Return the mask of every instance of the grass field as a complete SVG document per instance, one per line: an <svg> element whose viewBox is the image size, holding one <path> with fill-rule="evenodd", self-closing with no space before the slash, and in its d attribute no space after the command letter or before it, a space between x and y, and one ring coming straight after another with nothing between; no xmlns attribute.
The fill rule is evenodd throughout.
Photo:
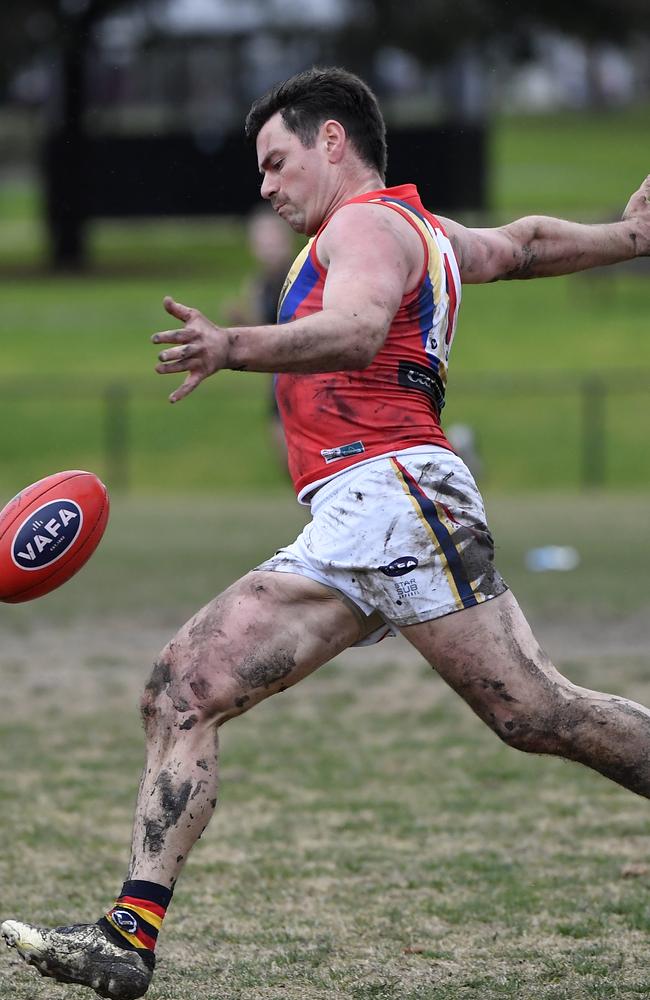
<svg viewBox="0 0 650 1000"><path fill-rule="evenodd" d="M0 377L0 423L12 431L1 441L0 494L8 498L25 483L61 467L89 467L111 479L113 465L107 455L107 389L116 383L128 392L126 462L130 487L137 491L282 491L285 485L266 433L269 381L264 377L223 372L178 408L164 402L175 381L153 375L154 352L148 335L171 324L160 306L166 292L220 320L228 301L238 295L250 265L240 225L227 221L97 222L90 230L92 268L81 278L48 277L39 270L43 244L33 190L22 184L0 186L0 217L5 235L0 251L2 290L3 356ZM604 407L605 436L595 433L601 450L594 459L605 484L621 489L646 489L650 484L650 460L644 419L650 391L650 341L647 336L648 270L624 267L604 275L466 288L451 368L446 423L461 421L478 428L488 487L500 490L575 488L580 482L584 436L598 418L583 411L583 374L598 372L607 391ZM650 147L646 137L647 107L611 114L496 119L491 132L491 220L499 222L532 210L591 220L615 218L650 167ZM528 378L532 373L539 384L532 390Z"/></svg>
<svg viewBox="0 0 650 1000"><path fill-rule="evenodd" d="M526 757L502 746L404 644L394 640L343 655L299 686L224 727L223 782L219 812L188 864L166 923L150 1000L577 1000L636 997L650 994L650 842L647 804L580 767L549 759ZM32 605L0 607L2 708L0 712L0 855L1 915L53 922L95 919L119 887L126 863L131 813L143 753L136 696L160 647L194 608L297 531L304 515L289 499L211 501L190 497L117 500L105 540L90 564L62 590ZM643 497L594 495L583 498L551 493L540 499L491 498L488 504L501 568L533 620L538 637L571 679L650 703L647 503ZM81 1000L85 992L42 980L0 951L1 1000ZM575 544L583 558L578 569L566 574L528 574L522 565L527 547L548 542Z"/></svg>

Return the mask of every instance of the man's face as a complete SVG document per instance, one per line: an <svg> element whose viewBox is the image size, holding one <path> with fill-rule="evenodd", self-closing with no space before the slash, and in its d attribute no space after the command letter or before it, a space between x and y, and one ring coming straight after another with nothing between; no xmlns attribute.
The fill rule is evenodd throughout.
<svg viewBox="0 0 650 1000"><path fill-rule="evenodd" d="M308 235L313 235L318 229L326 214L328 202L327 189L328 161L324 145L319 136L313 149L304 147L297 135L287 129L279 111L267 121L259 132L256 144L259 169L263 176L261 187L261 196L269 201L278 215L296 231Z"/></svg>

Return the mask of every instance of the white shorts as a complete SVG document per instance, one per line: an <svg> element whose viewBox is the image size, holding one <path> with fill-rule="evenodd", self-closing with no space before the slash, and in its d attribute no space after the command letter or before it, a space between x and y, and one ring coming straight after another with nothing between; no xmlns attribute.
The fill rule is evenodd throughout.
<svg viewBox="0 0 650 1000"><path fill-rule="evenodd" d="M293 544L284 547L256 569L300 574L340 592L367 622L367 635L358 645L373 643L405 626L434 619L481 603L502 593L508 588L493 564L494 547L480 493L463 460L448 450L432 446L371 460L338 475L319 489L311 501L312 519Z"/></svg>

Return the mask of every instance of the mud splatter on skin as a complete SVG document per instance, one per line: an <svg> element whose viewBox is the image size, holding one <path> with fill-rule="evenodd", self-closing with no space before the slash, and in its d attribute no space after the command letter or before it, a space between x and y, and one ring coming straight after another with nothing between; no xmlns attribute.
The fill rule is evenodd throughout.
<svg viewBox="0 0 650 1000"><path fill-rule="evenodd" d="M485 677L480 678L480 683L484 689L490 688L503 702L513 702L517 704L518 700L509 694L505 688L505 684L504 682ZM507 723L505 728L508 728Z"/></svg>
<svg viewBox="0 0 650 1000"><path fill-rule="evenodd" d="M262 688L267 689L281 681L290 674L295 667L295 658L288 650L279 650L266 658L256 653L250 657L236 669L236 674L242 681L244 685L253 689Z"/></svg>
<svg viewBox="0 0 650 1000"><path fill-rule="evenodd" d="M199 780L190 798L190 801L194 800L197 796L201 794L203 787L208 784L207 780Z"/></svg>
<svg viewBox="0 0 650 1000"><path fill-rule="evenodd" d="M189 687L199 701L207 701L211 692L211 686L207 680L200 678L199 679L193 680L189 682Z"/></svg>
<svg viewBox="0 0 650 1000"><path fill-rule="evenodd" d="M200 759L196 761L196 766L208 772L209 768L208 762L204 759Z"/></svg>
<svg viewBox="0 0 650 1000"><path fill-rule="evenodd" d="M219 598L217 598L195 619L189 629L188 638L190 648L202 651L216 639L224 637L226 633L222 627L227 615L227 609L219 605Z"/></svg>
<svg viewBox="0 0 650 1000"><path fill-rule="evenodd" d="M526 244L521 247L521 258L517 258L516 251L513 251L513 258L516 262L512 268L504 272L499 276L503 279L522 278L533 276L535 264L537 263L537 255L530 245ZM533 239L537 238L538 234L536 230L533 235Z"/></svg>
<svg viewBox="0 0 650 1000"><path fill-rule="evenodd" d="M198 721L198 716L193 714L179 726L179 729L183 731L189 731L195 726Z"/></svg>
<svg viewBox="0 0 650 1000"><path fill-rule="evenodd" d="M522 751L559 756L585 765L626 788L646 798L650 798L650 761L647 748L650 743L650 714L640 706L619 697L577 688L566 679L555 673L551 661L541 649L537 649L538 663L522 649L517 636L512 612L505 608L501 615L504 641L509 653L532 682L528 710L499 722L492 713L486 720L503 740ZM547 674L545 666L553 672Z"/></svg>
<svg viewBox="0 0 650 1000"><path fill-rule="evenodd" d="M140 708L142 720L146 732L156 723L156 719L159 714L160 710L157 706L158 700L163 692L168 694L171 683L171 669L168 660L161 657L154 665L152 672L144 690Z"/></svg>
<svg viewBox="0 0 650 1000"><path fill-rule="evenodd" d="M169 663L165 660L161 659L154 664L151 676L144 689L155 697L157 697L171 684L171 672Z"/></svg>
<svg viewBox="0 0 650 1000"><path fill-rule="evenodd" d="M245 695L236 699L235 702L236 707L242 708L251 700L249 695Z"/></svg>
<svg viewBox="0 0 650 1000"><path fill-rule="evenodd" d="M502 610L500 618L503 629L503 634L508 650L529 677L548 694L555 698L558 691L557 681L552 680L540 667L537 663L525 654L516 635L516 627L512 614L508 608ZM551 659L539 648L539 662L552 667Z"/></svg>
<svg viewBox="0 0 650 1000"><path fill-rule="evenodd" d="M158 777L152 791L152 795L158 792L160 800L159 815L145 820L144 827L143 850L155 856L159 855L163 848L165 839L170 829L175 826L186 809L192 789L192 782L188 780L182 783L178 788L174 787L169 772L163 770Z"/></svg>

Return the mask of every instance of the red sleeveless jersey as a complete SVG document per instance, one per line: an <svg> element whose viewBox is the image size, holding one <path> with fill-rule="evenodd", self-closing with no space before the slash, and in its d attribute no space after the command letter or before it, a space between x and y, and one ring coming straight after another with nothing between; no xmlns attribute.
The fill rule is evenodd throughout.
<svg viewBox="0 0 650 1000"><path fill-rule="evenodd" d="M424 247L424 264L420 280L414 290L404 296L383 345L370 366L363 370L308 374L282 373L275 377L276 397L287 440L289 468L299 499L342 470L363 461L419 445L438 445L452 450L440 426L440 412L444 404L448 362L461 294L460 276L452 247L439 221L423 207L415 185L409 184L367 193L344 204L367 202L381 205L402 215L419 233ZM322 310L323 291L327 273L317 257L317 242L330 217L297 257L288 274L279 302L278 323L288 322Z"/></svg>

